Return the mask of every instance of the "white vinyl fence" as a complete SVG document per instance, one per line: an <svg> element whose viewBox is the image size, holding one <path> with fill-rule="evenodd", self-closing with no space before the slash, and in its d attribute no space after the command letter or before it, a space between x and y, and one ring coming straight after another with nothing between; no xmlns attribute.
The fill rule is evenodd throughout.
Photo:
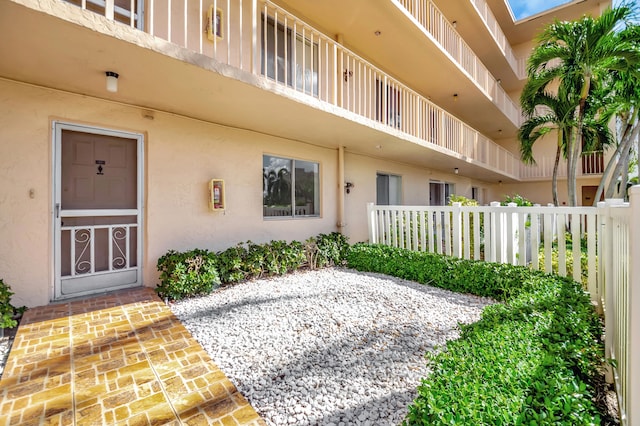
<svg viewBox="0 0 640 426"><path fill-rule="evenodd" d="M613 369L622 424L640 426L640 303L640 185L631 189L631 203L623 203L619 200L610 200L595 207L518 207L514 204L503 206L497 203L481 207L467 207L455 202L453 206L382 206L368 205L369 241L373 243L470 259L521 265L570 277L583 284L600 312L604 312L606 332L605 345L606 357L615 360Z"/></svg>

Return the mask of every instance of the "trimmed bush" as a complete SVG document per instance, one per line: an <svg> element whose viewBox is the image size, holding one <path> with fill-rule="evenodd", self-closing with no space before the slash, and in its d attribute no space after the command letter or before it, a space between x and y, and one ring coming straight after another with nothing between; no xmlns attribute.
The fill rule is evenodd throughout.
<svg viewBox="0 0 640 426"><path fill-rule="evenodd" d="M208 293L220 284L220 281L216 267L216 260L214 254L206 250L195 249L185 252L179 252L171 250L157 260L157 268L160 273L161 284L156 287L156 291L160 297L172 300L178 300L187 297L191 297Z"/></svg>
<svg viewBox="0 0 640 426"><path fill-rule="evenodd" d="M381 246L355 244L348 255L348 266L360 270L384 273L455 291L492 297L503 302L486 307L479 322L462 327L461 338L448 342L445 350L437 354L428 354L428 361L433 371L418 388L418 397L410 407L404 425L470 424L479 425L558 424L583 425L600 424L599 412L593 400L597 370L602 361L603 352L599 339L603 330L588 297L579 284L567 279L516 266L477 262Z"/></svg>
<svg viewBox="0 0 640 426"><path fill-rule="evenodd" d="M327 234L320 234L307 240L305 244L305 252L307 260L307 266L311 269L319 268L336 265L341 265L346 258L349 246L347 237L337 232Z"/></svg>
<svg viewBox="0 0 640 426"><path fill-rule="evenodd" d="M11 304L11 298L14 294L9 285L4 283L3 279L0 279L0 329L17 327L17 321L14 317L21 315L26 309L26 307L17 308Z"/></svg>
<svg viewBox="0 0 640 426"><path fill-rule="evenodd" d="M265 276L282 275L305 266L314 269L320 267L343 264L349 247L346 237L336 232L327 235L321 234L308 240L305 244L297 241L288 242L280 240L262 244L258 244L248 241L229 248L216 254L203 250L197 249L185 252L170 251L158 260L157 268L160 272L161 283L155 290L161 297L175 300L209 293L220 284L230 284Z"/></svg>

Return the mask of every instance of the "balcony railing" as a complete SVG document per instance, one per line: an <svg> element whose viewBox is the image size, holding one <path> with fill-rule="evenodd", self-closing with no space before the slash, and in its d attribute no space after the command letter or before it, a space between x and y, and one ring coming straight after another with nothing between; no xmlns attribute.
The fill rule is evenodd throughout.
<svg viewBox="0 0 640 426"><path fill-rule="evenodd" d="M555 159L554 157L544 157L536 160L536 165L530 165L520 164L520 179L526 180L548 179L552 176ZM600 176L604 171L605 164L603 151L595 151L582 154L580 166L577 171L578 176ZM558 177L563 179L567 177L567 164L565 159L560 160L558 172Z"/></svg>
<svg viewBox="0 0 640 426"><path fill-rule="evenodd" d="M523 121L520 107L509 97L497 81L458 33L453 26L431 0L391 0L408 12L424 30L431 34L440 45L469 75L482 89L485 93L516 126L520 126Z"/></svg>
<svg viewBox="0 0 640 426"><path fill-rule="evenodd" d="M112 14L110 18L136 28L142 28L152 35L214 59L220 62L266 78L284 89L302 93L321 101L337 106L370 120L372 125L418 138L423 144L440 147L461 158L481 164L514 178L518 177L520 160L510 152L354 53L282 8L268 1L248 0L210 0L209 7L205 7L203 0L197 2L185 0L149 0L145 16L146 24L139 24L136 0L106 0L106 6L99 10L94 10L92 0L77 0L79 6L102 14L119 6L121 19ZM133 16L126 11L132 9L136 11Z"/></svg>
<svg viewBox="0 0 640 426"><path fill-rule="evenodd" d="M485 0L471 0L477 11L480 16L493 36L499 48L500 48L515 74L520 79L526 78L526 64L527 58L517 58L508 42L506 37L493 13Z"/></svg>

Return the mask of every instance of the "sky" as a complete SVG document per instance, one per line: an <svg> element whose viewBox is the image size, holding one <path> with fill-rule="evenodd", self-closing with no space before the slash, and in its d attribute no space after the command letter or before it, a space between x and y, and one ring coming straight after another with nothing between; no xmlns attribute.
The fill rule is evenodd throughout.
<svg viewBox="0 0 640 426"><path fill-rule="evenodd" d="M517 20L525 18L536 14L542 11L550 9L565 3L568 3L572 0L508 0L515 18ZM635 4L640 6L640 0L634 0ZM614 5L618 4L620 0L613 0Z"/></svg>

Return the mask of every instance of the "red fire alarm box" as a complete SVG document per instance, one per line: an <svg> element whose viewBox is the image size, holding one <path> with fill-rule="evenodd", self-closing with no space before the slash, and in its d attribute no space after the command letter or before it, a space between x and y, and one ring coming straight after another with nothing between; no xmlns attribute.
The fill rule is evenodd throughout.
<svg viewBox="0 0 640 426"><path fill-rule="evenodd" d="M225 189L224 180L220 179L212 179L209 183L209 206L212 211L221 211L225 210L226 205L225 200Z"/></svg>

